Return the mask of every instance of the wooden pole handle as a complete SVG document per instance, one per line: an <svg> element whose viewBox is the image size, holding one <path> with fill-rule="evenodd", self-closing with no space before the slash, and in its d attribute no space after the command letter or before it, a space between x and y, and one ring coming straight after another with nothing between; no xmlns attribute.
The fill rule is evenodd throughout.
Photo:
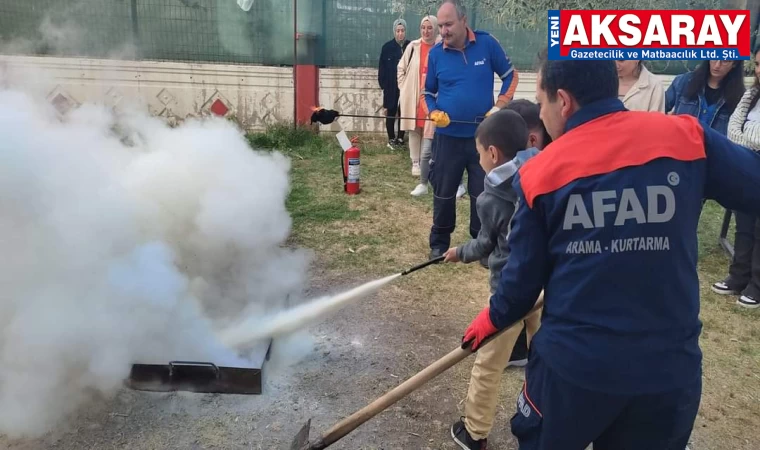
<svg viewBox="0 0 760 450"><path fill-rule="evenodd" d="M474 353L470 348L464 349L460 346L413 376L404 382L355 413L339 422L327 431L317 440L310 445L308 449L319 450L324 449L348 434L362 424L417 389L428 381L434 378ZM535 305L526 316L508 327L492 335L481 344L481 348L507 330L515 326L543 307L543 291Z"/></svg>

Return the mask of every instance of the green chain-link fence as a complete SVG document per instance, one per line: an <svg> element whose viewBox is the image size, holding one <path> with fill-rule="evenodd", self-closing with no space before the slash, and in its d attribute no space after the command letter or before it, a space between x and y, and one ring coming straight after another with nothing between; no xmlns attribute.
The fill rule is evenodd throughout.
<svg viewBox="0 0 760 450"><path fill-rule="evenodd" d="M246 64L293 65L294 9L293 0L254 0L251 10L245 11L233 0L0 0L0 53L11 54L75 56L82 57ZM401 16L408 22L408 39L417 38L420 19L425 13L435 14L438 2L426 0L299 0L296 15L298 27L298 62L330 67L376 67L382 44L393 37L392 22ZM546 9L529 10L532 20L520 19L493 13L492 1L465 0L471 26L493 33L502 43L518 69L531 69L537 53L546 43ZM691 66L682 61L659 61L649 63L655 73L678 74ZM694 0L668 0L670 6L683 3L683 8L694 8ZM704 0L713 2L720 7L736 7L736 0Z"/></svg>

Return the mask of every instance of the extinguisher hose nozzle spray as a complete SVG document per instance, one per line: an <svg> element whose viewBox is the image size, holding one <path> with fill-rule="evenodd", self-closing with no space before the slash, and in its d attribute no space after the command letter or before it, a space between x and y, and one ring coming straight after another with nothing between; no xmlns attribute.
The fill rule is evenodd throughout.
<svg viewBox="0 0 760 450"><path fill-rule="evenodd" d="M413 267L403 272L364 284L337 295L320 298L277 313L273 316L263 317L255 315L242 319L238 323L219 333L219 337L222 343L232 348L237 348L249 343L265 338L272 338L302 329L305 325L314 322L347 305L377 291L394 280L402 276L443 261L444 255Z"/></svg>
<svg viewBox="0 0 760 450"><path fill-rule="evenodd" d="M445 259L445 256L440 256L438 257L430 260L426 262L413 267L401 273L402 276L407 275L411 273L416 271L434 264L437 264L441 262Z"/></svg>

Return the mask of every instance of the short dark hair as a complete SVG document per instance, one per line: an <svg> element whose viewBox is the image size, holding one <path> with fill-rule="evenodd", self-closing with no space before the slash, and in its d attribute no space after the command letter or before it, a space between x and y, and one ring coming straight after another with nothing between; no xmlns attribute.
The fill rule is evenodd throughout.
<svg viewBox="0 0 760 450"><path fill-rule="evenodd" d="M544 145L547 145L552 141L540 117L540 106L532 101L525 99L514 99L504 108L517 112L525 121L529 131L536 130L542 133Z"/></svg>
<svg viewBox="0 0 760 450"><path fill-rule="evenodd" d="M538 81L540 88L546 92L549 101L555 101L558 89L563 89L573 96L581 107L597 100L618 97L619 82L615 62L611 60L550 60L547 56L548 51L544 49L539 55L539 67L540 77Z"/></svg>
<svg viewBox="0 0 760 450"><path fill-rule="evenodd" d="M522 116L515 111L508 109L503 109L493 113L480 123L475 132L475 140L486 148L493 146L505 157L510 160L515 157L517 152L525 149L528 141L528 127Z"/></svg>

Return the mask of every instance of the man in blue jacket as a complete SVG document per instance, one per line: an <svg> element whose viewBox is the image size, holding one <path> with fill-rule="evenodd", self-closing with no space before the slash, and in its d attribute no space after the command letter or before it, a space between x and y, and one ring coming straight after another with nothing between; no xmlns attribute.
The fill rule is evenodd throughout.
<svg viewBox="0 0 760 450"><path fill-rule="evenodd" d="M503 108L513 98L518 82L518 76L504 50L496 39L486 32L472 30L468 27L465 7L457 0L445 0L439 9L437 16L442 41L431 49L428 58L428 70L424 91L427 108L437 127L434 136L429 178L433 187L434 201L433 223L430 236L431 259L440 256L450 247L450 237L455 228L456 220L456 194L465 169L468 173L468 190L470 197L470 235L476 239L480 228L476 207L476 199L483 190L485 173L480 165L474 138L477 122L494 110ZM494 82L494 72L503 82L496 105L493 98ZM468 121L473 123L450 123L451 120Z"/></svg>
<svg viewBox="0 0 760 450"><path fill-rule="evenodd" d="M592 442L594 450L629 449L682 450L687 444L701 400L701 367L697 228L703 198L714 199L726 207L760 214L760 154L737 145L691 116L628 111L618 99L618 81L614 61L543 61L538 72L537 99L541 106L541 118L554 141L521 168L513 183L519 199L510 232L510 257L501 274L499 286L487 306L467 328L463 341L477 349L484 339L524 317L544 290L544 307L541 327L531 342L525 382L510 426L522 449L584 450Z"/></svg>

